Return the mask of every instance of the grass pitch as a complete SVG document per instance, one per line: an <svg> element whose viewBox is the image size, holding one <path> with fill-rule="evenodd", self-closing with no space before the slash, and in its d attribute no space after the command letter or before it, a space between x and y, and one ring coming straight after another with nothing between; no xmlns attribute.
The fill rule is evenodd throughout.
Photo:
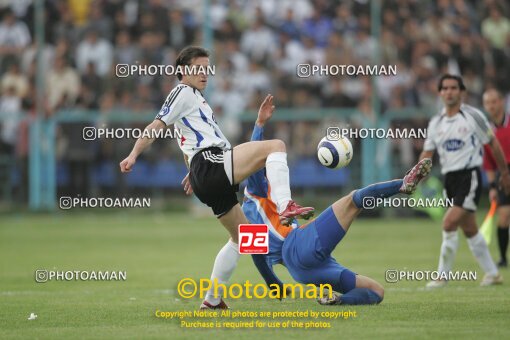
<svg viewBox="0 0 510 340"><path fill-rule="evenodd" d="M214 218L193 218L186 214L114 212L96 214L74 211L48 215L11 215L0 219L0 338L36 338L45 339L68 338L136 338L202 339L208 337L227 337L235 339L259 339L263 337L278 339L297 338L317 339L360 338L510 338L508 323L510 308L510 273L502 271L507 281L502 286L482 288L478 285L483 275L462 236L454 270L475 270L478 274L478 282L453 282L442 290L428 291L423 289L425 282L413 281L386 283L384 277L387 269L436 270L441 239L440 225L425 219L358 219L333 254L339 262L356 272L372 277L385 286L386 294L383 303L377 306L320 306L313 300L287 299L283 301L248 299L228 300L233 311L356 311L357 317L336 320L318 319L331 324L329 329L182 329L179 320L157 318L154 311L195 311L201 302L199 298L181 299L176 292L177 282L183 278L208 278L216 254L226 241L226 233ZM127 270L127 281L54 281L36 284L33 273L38 269L57 270ZM241 283L248 279L253 283L263 283L248 255L242 256L231 283ZM283 267L276 271L285 282L293 282ZM39 316L34 320L26 320L32 312ZM494 242L490 249L496 255Z"/></svg>

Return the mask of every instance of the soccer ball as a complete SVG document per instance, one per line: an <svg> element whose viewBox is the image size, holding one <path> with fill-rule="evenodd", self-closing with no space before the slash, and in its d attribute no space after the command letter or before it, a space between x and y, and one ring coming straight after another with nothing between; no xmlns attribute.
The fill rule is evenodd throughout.
<svg viewBox="0 0 510 340"><path fill-rule="evenodd" d="M338 169L347 166L350 162L352 158L353 154L352 145L348 139L342 136L339 136L338 140L331 140L325 137L319 142L317 151L317 155L319 160L321 164L329 168L334 169Z"/></svg>

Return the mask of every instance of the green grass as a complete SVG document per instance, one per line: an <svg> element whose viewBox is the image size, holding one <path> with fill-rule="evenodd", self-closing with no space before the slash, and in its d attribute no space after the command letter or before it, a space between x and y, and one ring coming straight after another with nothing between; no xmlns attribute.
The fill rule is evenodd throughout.
<svg viewBox="0 0 510 340"><path fill-rule="evenodd" d="M475 262L462 236L455 266L455 270L477 270L478 282L453 282L443 290L427 291L423 289L425 282L409 281L391 284L383 281L386 269L436 270L441 234L439 224L423 219L358 219L333 255L342 263L356 272L372 277L386 287L385 301L377 306L320 306L313 300L287 299L283 301L241 299L228 301L234 311L292 311L301 310L330 311L357 311L357 318L330 320L330 329L252 329L228 330L182 329L178 320L159 319L154 316L155 311L196 310L202 300L198 298L187 300L179 298L175 291L178 281L183 278L208 278L217 252L226 241L226 233L214 218L193 218L186 214L148 213L140 214L117 212L102 214L65 212L54 215L36 215L2 216L0 225L0 338L39 338L44 339L67 338L147 338L202 339L208 337L231 337L235 339L286 338L330 339L349 338L473 338L488 337L509 338L508 318L510 289L508 284L496 287L481 288L478 283L484 275ZM36 269L79 270L127 270L127 280L108 282L84 281L36 283L33 274ZM262 282L248 256L242 256L231 282L240 283L247 279L254 283ZM292 281L282 267L277 271L286 282ZM39 316L35 321L26 320L32 311ZM490 247L495 256L495 244Z"/></svg>

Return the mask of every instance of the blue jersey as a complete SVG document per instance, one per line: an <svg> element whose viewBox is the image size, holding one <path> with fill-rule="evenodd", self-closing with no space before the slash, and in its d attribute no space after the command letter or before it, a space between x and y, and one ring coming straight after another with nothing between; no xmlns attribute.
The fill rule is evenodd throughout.
<svg viewBox="0 0 510 340"><path fill-rule="evenodd" d="M264 279L267 285L276 284L282 286L282 283L275 274L273 268L274 264L282 264L286 266L290 274L296 281L306 284L331 284L334 290L344 293L355 287L355 274L338 263L330 254L345 234L334 213L332 207L328 208L317 218L302 226L298 226L297 222L289 226L281 225L275 202L271 198L271 188L265 174L266 170L262 169L250 176L244 192L245 196L242 210L251 224L266 224L269 229L269 254L251 255L257 268ZM256 141L263 139L263 129L255 125L251 140Z"/></svg>

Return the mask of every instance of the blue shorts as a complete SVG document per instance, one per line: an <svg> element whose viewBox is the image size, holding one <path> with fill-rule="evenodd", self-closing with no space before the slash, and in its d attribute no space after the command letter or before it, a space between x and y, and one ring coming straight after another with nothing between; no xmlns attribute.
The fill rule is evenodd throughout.
<svg viewBox="0 0 510 340"><path fill-rule="evenodd" d="M283 262L294 279L299 282L305 284L331 284L334 290L341 293L345 293L355 288L355 273L339 264L331 255L331 253L344 236L345 232L335 216L331 207L329 207L313 221L303 228L296 228L286 237L282 250Z"/></svg>

